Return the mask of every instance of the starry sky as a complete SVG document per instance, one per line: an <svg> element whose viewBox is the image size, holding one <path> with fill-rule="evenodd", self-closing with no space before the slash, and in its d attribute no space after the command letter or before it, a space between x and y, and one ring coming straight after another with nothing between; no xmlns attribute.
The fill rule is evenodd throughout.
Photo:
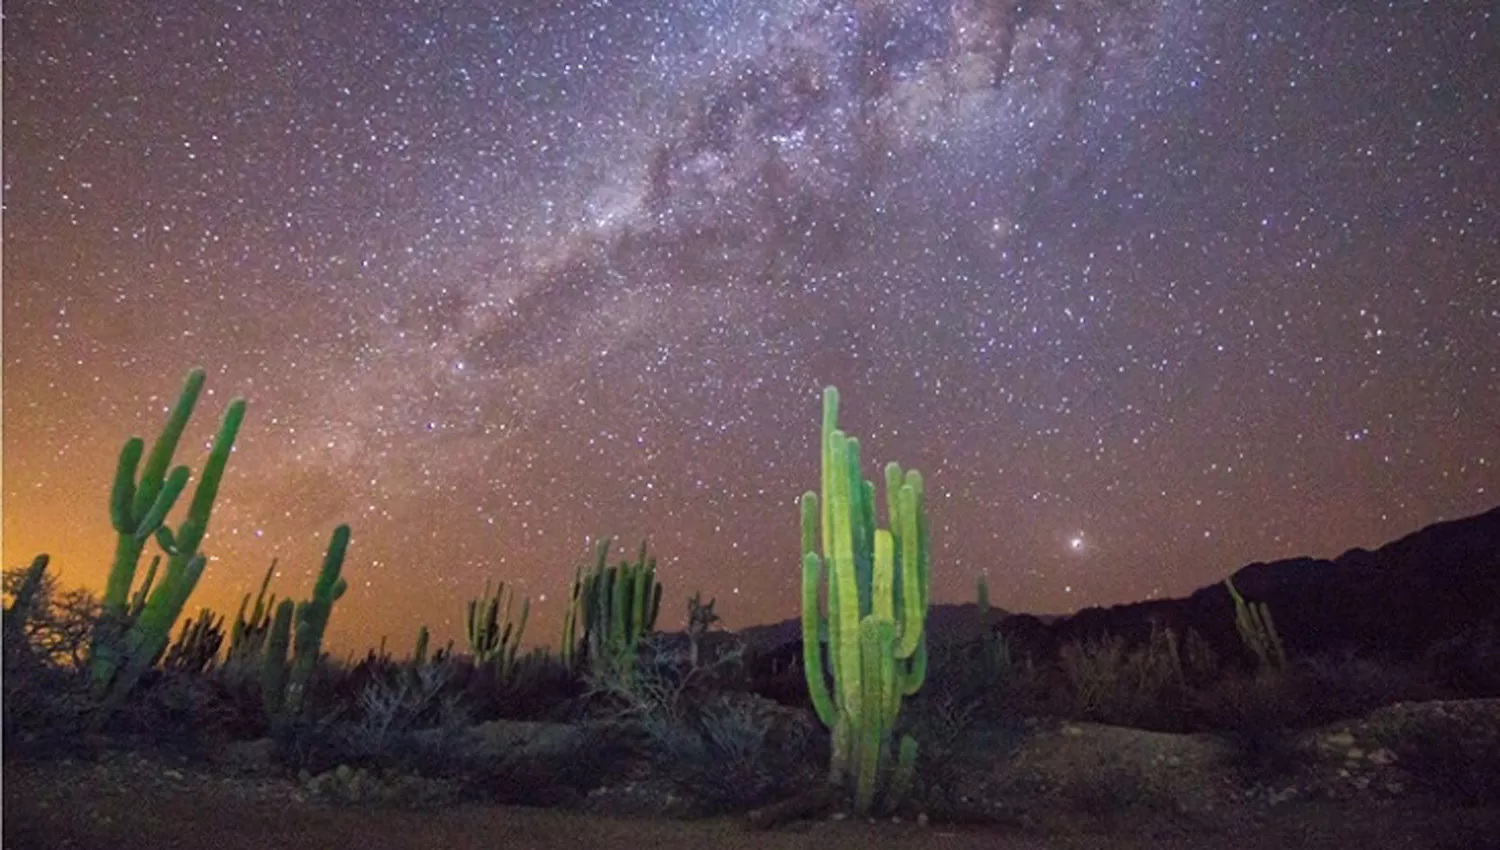
<svg viewBox="0 0 1500 850"><path fill-rule="evenodd" d="M869 475L891 458L922 470L928 485L937 601L970 601L982 573L1002 608L1046 613L1189 592L1253 560L1337 554L1500 504L1500 14L1489 0L1223 3L1190 0L509 0L309 2L80 3L10 2L4 19L3 550L10 567L50 551L65 583L101 587L113 545L106 500L117 451L131 433L153 439L190 366L203 365L209 381L179 458L199 469L227 399L245 395L250 407L204 546L213 559L192 602L229 612L277 557L276 589L305 599L333 526L352 525L346 594L329 627L334 649L361 651L387 634L400 652L423 622L441 639L460 636L465 601L502 578L534 600L528 640L556 644L562 596L598 536L619 536L629 552L648 534L666 587L660 626L683 623L686 597L701 589L732 629L797 614L797 496L817 485L820 388L840 387L844 428L862 439Z"/></svg>

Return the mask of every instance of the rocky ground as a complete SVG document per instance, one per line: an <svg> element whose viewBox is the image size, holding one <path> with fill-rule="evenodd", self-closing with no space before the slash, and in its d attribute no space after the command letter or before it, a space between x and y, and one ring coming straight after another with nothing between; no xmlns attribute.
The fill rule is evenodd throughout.
<svg viewBox="0 0 1500 850"><path fill-rule="evenodd" d="M1500 848L1500 700L1392 705L1361 718L1253 747L1211 736L1171 735L1082 723L1031 721L1004 752L967 747L967 756L946 764L945 795L932 796L932 816L900 823L851 822L823 816L756 832L743 817L695 819L672 817L689 809L671 787L642 777L612 783L556 809L469 804L443 781L338 769L316 776L286 777L272 767L268 742L246 742L226 748L211 761L107 751L95 758L4 763L4 848L8 848L335 847L495 847L500 839L515 847L808 847L857 841L867 847L993 847L998 838L1015 848L1325 847ZM501 752L540 746L566 757L572 741L587 741L565 727L499 723L473 728L465 745Z"/></svg>

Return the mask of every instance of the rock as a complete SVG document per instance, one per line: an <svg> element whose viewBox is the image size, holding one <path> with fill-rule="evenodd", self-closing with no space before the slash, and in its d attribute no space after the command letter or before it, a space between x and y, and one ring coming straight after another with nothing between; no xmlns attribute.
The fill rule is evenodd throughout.
<svg viewBox="0 0 1500 850"><path fill-rule="evenodd" d="M232 742L221 750L217 760L221 767L233 773L250 774L264 774L273 772L275 768L275 743L270 737L256 740Z"/></svg>
<svg viewBox="0 0 1500 850"><path fill-rule="evenodd" d="M1353 734L1346 729L1328 735L1322 739L1323 746L1332 749L1348 749L1354 747L1356 740Z"/></svg>

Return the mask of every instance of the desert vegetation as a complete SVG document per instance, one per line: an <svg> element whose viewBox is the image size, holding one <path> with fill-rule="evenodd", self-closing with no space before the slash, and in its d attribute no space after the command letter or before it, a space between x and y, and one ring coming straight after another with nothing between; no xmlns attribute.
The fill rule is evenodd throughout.
<svg viewBox="0 0 1500 850"><path fill-rule="evenodd" d="M360 658L332 658L321 641L345 588L350 526L335 527L309 598L278 598L273 566L231 617L208 610L182 616L209 558L200 548L246 404L231 403L180 525L169 521L193 474L171 460L204 381L194 371L144 464L144 441L133 437L123 446L109 506L118 544L104 594L60 587L45 555L4 572L4 743L7 765L134 751L173 757L212 772L277 778L307 799L336 804L430 807L462 802L511 803L683 817L746 812L758 826L828 812L933 820L1044 824L1047 812L1199 814L1229 805L1276 805L1295 798L1422 797L1455 805L1500 805L1500 639L1494 622L1470 624L1404 660L1338 649L1300 651L1288 646L1276 609L1227 581L1211 591L1218 631L1153 619L1136 628L1077 635L1051 646L990 605L988 585L980 578L974 605L932 606L924 483L920 473L889 463L880 488L861 477L859 441L837 430L837 393L824 394L821 485L801 498L801 641L779 642L719 630L715 601L664 590L648 543L613 563L606 538L575 571L562 630L555 639L526 632L530 603L504 584L488 587L465 606L464 645L433 648L425 627L398 651L383 645ZM682 598L688 627L673 635L655 628L661 606ZM137 566L153 543L158 551L138 578Z"/></svg>

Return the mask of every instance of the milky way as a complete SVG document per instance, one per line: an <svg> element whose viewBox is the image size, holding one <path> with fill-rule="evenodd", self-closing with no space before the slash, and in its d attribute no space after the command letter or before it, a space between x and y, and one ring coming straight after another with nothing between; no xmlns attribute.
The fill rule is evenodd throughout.
<svg viewBox="0 0 1500 850"><path fill-rule="evenodd" d="M969 600L982 573L1003 608L1046 612L1187 592L1249 561L1363 547L1500 502L1500 24L1490 2L1272 3L1254 8L1181 0L799 0L596 3L197 3L166 16L158 3L16 3L4 20L4 560L10 566L48 550L67 582L101 586L112 542L105 503L116 452L128 434L154 435L189 366L210 371L186 455L196 469L228 397L251 403L205 547L214 557L194 602L229 611L275 557L280 590L304 597L332 527L348 521L354 536L331 636L343 650L408 639L420 623L457 638L464 604L489 578L511 581L534 600L532 639L554 643L566 584L599 535L651 540L666 588L662 626L681 623L684 598L701 589L732 628L796 615L796 496L816 485L819 390L835 383L871 470L893 458L925 473L939 601Z"/></svg>

